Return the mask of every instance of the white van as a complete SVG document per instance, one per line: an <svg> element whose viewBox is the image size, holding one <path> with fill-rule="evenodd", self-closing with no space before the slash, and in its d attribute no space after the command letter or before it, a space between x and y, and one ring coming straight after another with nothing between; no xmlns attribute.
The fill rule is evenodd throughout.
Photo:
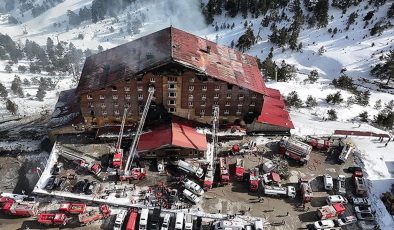
<svg viewBox="0 0 394 230"><path fill-rule="evenodd" d="M254 225L254 229L257 230L263 230L264 229L263 222L261 219L259 219L255 221Z"/></svg>
<svg viewBox="0 0 394 230"><path fill-rule="evenodd" d="M329 174L325 174L323 180L324 178L324 186L325 190L327 190L331 191L333 188L333 179Z"/></svg>
<svg viewBox="0 0 394 230"><path fill-rule="evenodd" d="M186 214L185 217L185 230L192 230L193 228L193 222L192 215L188 214Z"/></svg>
<svg viewBox="0 0 394 230"><path fill-rule="evenodd" d="M161 230L168 230L170 226L171 222L171 215L172 214L168 213L164 216L163 222L161 228Z"/></svg>
<svg viewBox="0 0 394 230"><path fill-rule="evenodd" d="M326 198L326 201L329 206L330 205L337 203L346 204L348 203L348 200L344 197L340 195L331 195Z"/></svg>
<svg viewBox="0 0 394 230"><path fill-rule="evenodd" d="M115 219L114 228L112 229L117 230L121 230L123 225L123 223L127 214L127 210L121 210L116 216L116 221Z"/></svg>
<svg viewBox="0 0 394 230"><path fill-rule="evenodd" d="M147 230L148 219L149 213L149 209L142 209L141 211L139 225L139 230Z"/></svg>
<svg viewBox="0 0 394 230"><path fill-rule="evenodd" d="M180 212L178 212L176 216L175 229L176 230L183 230L184 217L184 213Z"/></svg>

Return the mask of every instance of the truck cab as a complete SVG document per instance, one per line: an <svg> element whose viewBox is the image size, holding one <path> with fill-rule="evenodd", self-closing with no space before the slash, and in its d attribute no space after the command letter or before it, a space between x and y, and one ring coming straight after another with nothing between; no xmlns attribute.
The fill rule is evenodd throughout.
<svg viewBox="0 0 394 230"><path fill-rule="evenodd" d="M116 216L116 221L115 219L114 228L112 229L117 230L121 230L126 216L127 215L127 211L125 210L121 210Z"/></svg>
<svg viewBox="0 0 394 230"><path fill-rule="evenodd" d="M180 212L178 212L176 216L175 229L176 230L183 230L184 220L184 213Z"/></svg>
<svg viewBox="0 0 394 230"><path fill-rule="evenodd" d="M324 186L325 190L331 191L333 188L333 179L329 174L325 174L323 177L324 182Z"/></svg>
<svg viewBox="0 0 394 230"><path fill-rule="evenodd" d="M147 228L149 212L149 209L142 209L141 211L139 223L139 230L146 230L149 228Z"/></svg>

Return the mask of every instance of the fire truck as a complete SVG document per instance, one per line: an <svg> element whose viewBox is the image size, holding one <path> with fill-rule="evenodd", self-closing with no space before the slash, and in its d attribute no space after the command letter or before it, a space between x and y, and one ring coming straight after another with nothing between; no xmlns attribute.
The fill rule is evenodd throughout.
<svg viewBox="0 0 394 230"><path fill-rule="evenodd" d="M263 185L263 191L265 195L272 196L282 196L284 197L295 198L296 194L296 191L294 187L292 186L283 187L279 186L273 186Z"/></svg>
<svg viewBox="0 0 394 230"><path fill-rule="evenodd" d="M304 203L310 202L313 196L313 194L312 189L310 184L310 180L306 178L300 178L299 181L299 190L300 194L302 197Z"/></svg>
<svg viewBox="0 0 394 230"><path fill-rule="evenodd" d="M40 223L46 225L60 226L64 226L67 224L68 220L67 216L63 213L40 213L38 217L38 223Z"/></svg>
<svg viewBox="0 0 394 230"><path fill-rule="evenodd" d="M61 204L60 205L59 211L66 212L72 214L77 214L84 213L86 210L86 204L84 203L71 203L70 202Z"/></svg>
<svg viewBox="0 0 394 230"><path fill-rule="evenodd" d="M310 157L310 154L312 150L312 146L295 139L296 138L290 138L286 136L282 138L282 139L279 143L279 153L303 164L303 165L307 163Z"/></svg>
<svg viewBox="0 0 394 230"><path fill-rule="evenodd" d="M203 187L204 191L208 191L208 190L212 189L213 185L214 177L214 170L210 169L208 169L205 175Z"/></svg>
<svg viewBox="0 0 394 230"><path fill-rule="evenodd" d="M245 173L244 164L244 160L240 158L237 158L235 168L235 177L237 181L243 181L244 177L244 171Z"/></svg>
<svg viewBox="0 0 394 230"><path fill-rule="evenodd" d="M109 216L110 216L110 211L108 206L106 205L101 205L99 208L99 210L94 210L87 212L79 214L78 217L79 223L83 226L91 223L98 220L106 218Z"/></svg>
<svg viewBox="0 0 394 230"><path fill-rule="evenodd" d="M253 192L257 191L259 187L259 169L257 168L252 168L254 169L250 169L249 176L249 190Z"/></svg>
<svg viewBox="0 0 394 230"><path fill-rule="evenodd" d="M11 216L28 217L37 215L38 211L38 203L34 202L16 202L14 199L5 197L7 198L1 198L1 202L0 206L2 206L2 211L6 214L13 215Z"/></svg>
<svg viewBox="0 0 394 230"><path fill-rule="evenodd" d="M219 169L220 181L221 185L227 185L229 182L229 175L228 166L226 158L222 157L220 157L219 160Z"/></svg>
<svg viewBox="0 0 394 230"><path fill-rule="evenodd" d="M327 139L312 137L308 136L306 139L306 141L313 149L318 150L324 151L328 151L331 145L330 141Z"/></svg>
<svg viewBox="0 0 394 230"><path fill-rule="evenodd" d="M85 168L95 175L97 176L101 173L102 169L100 164L94 159L88 155L75 152L70 149L64 149L67 147L62 147L59 145L56 146L59 148L59 154L65 158L72 161L78 165L83 168Z"/></svg>
<svg viewBox="0 0 394 230"><path fill-rule="evenodd" d="M344 214L346 210L346 209L343 204L339 203L336 203L332 205L327 205L322 207L317 210L317 214L320 220L331 219L338 217Z"/></svg>

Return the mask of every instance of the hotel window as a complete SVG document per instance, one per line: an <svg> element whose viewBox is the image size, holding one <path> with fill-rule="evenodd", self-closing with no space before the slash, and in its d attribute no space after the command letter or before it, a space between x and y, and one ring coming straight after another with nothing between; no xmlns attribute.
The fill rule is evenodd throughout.
<svg viewBox="0 0 394 230"><path fill-rule="evenodd" d="M205 110L203 109L200 110L200 115L204 115L205 114Z"/></svg>
<svg viewBox="0 0 394 230"><path fill-rule="evenodd" d="M118 102L114 102L114 107L118 107L119 106Z"/></svg>
<svg viewBox="0 0 394 230"><path fill-rule="evenodd" d="M143 91L143 87L142 86L138 86L137 89L137 91Z"/></svg>
<svg viewBox="0 0 394 230"><path fill-rule="evenodd" d="M228 93L226 96L227 99L231 99L231 94Z"/></svg>
<svg viewBox="0 0 394 230"><path fill-rule="evenodd" d="M242 112L239 110L237 110L236 113L236 115L241 115Z"/></svg>
<svg viewBox="0 0 394 230"><path fill-rule="evenodd" d="M104 95L100 95L99 97L102 101L103 99L104 101L105 97Z"/></svg>
<svg viewBox="0 0 394 230"><path fill-rule="evenodd" d="M195 78L193 77L189 79L189 82L195 82Z"/></svg>
<svg viewBox="0 0 394 230"><path fill-rule="evenodd" d="M228 115L229 114L229 110L227 109L224 110L224 115Z"/></svg>
<svg viewBox="0 0 394 230"><path fill-rule="evenodd" d="M116 116L115 117L116 120L120 120L120 116L118 115Z"/></svg>
<svg viewBox="0 0 394 230"><path fill-rule="evenodd" d="M150 82L154 83L156 79L153 77L151 79L150 77Z"/></svg>
<svg viewBox="0 0 394 230"><path fill-rule="evenodd" d="M207 86L203 85L205 86L202 86L202 91L207 91Z"/></svg>
<svg viewBox="0 0 394 230"><path fill-rule="evenodd" d="M112 91L117 91L117 87L115 86L111 86Z"/></svg>
<svg viewBox="0 0 394 230"><path fill-rule="evenodd" d="M130 87L125 87L125 91L127 92L130 91Z"/></svg>
<svg viewBox="0 0 394 230"><path fill-rule="evenodd" d="M89 100L93 99L92 95L88 94L87 95L87 99Z"/></svg>
<svg viewBox="0 0 394 230"><path fill-rule="evenodd" d="M130 94L126 94L125 97L125 99L130 100L131 99L131 95Z"/></svg>
<svg viewBox="0 0 394 230"><path fill-rule="evenodd" d="M176 101L174 100L168 100L168 105L176 105Z"/></svg>
<svg viewBox="0 0 394 230"><path fill-rule="evenodd" d="M230 106L230 102L226 101L225 104L225 106Z"/></svg>
<svg viewBox="0 0 394 230"><path fill-rule="evenodd" d="M241 101L244 97L244 95L243 94L239 94L239 98Z"/></svg>
<svg viewBox="0 0 394 230"><path fill-rule="evenodd" d="M219 105L218 101L214 101L214 103L212 103L216 106Z"/></svg>
<svg viewBox="0 0 394 230"><path fill-rule="evenodd" d="M174 84L168 84L168 89L176 89L176 85Z"/></svg>
<svg viewBox="0 0 394 230"><path fill-rule="evenodd" d="M206 98L206 94L202 94L201 96L202 100L205 100Z"/></svg>
<svg viewBox="0 0 394 230"><path fill-rule="evenodd" d="M94 106L92 102L88 102L88 106L89 108L93 108Z"/></svg>
<svg viewBox="0 0 394 230"><path fill-rule="evenodd" d="M129 108L131 104L129 103L125 103L124 107L127 108Z"/></svg>
<svg viewBox="0 0 394 230"><path fill-rule="evenodd" d="M103 110L105 111L102 111L102 114L103 116L107 115L107 111Z"/></svg>
<svg viewBox="0 0 394 230"><path fill-rule="evenodd" d="M189 100L193 100L193 98L194 98L192 94L191 93L188 97Z"/></svg>
<svg viewBox="0 0 394 230"><path fill-rule="evenodd" d="M255 102L253 100L250 104L250 106L255 106Z"/></svg>
<svg viewBox="0 0 394 230"><path fill-rule="evenodd" d="M176 92L169 92L168 95L168 97L173 98L177 97L176 96Z"/></svg>
<svg viewBox="0 0 394 230"><path fill-rule="evenodd" d="M177 80L177 78L175 77L168 77L168 82L176 82Z"/></svg>
<svg viewBox="0 0 394 230"><path fill-rule="evenodd" d="M115 110L114 113L115 115L119 115L120 114L119 110Z"/></svg>
<svg viewBox="0 0 394 230"><path fill-rule="evenodd" d="M189 86L189 91L193 91L194 90L194 86Z"/></svg>
<svg viewBox="0 0 394 230"><path fill-rule="evenodd" d="M206 106L206 102L204 101L202 101L200 105L201 107L205 107Z"/></svg>
<svg viewBox="0 0 394 230"><path fill-rule="evenodd" d="M253 93L252 96L253 99L255 99L257 95L255 94L257 93Z"/></svg>
<svg viewBox="0 0 394 230"><path fill-rule="evenodd" d="M170 107L169 109L168 107L168 112L173 113L171 112L176 112L176 108L172 107Z"/></svg>
<svg viewBox="0 0 394 230"><path fill-rule="evenodd" d="M218 99L219 98L219 94L217 93L215 94L214 95L214 99Z"/></svg>
<svg viewBox="0 0 394 230"><path fill-rule="evenodd" d="M138 94L138 100L143 100L143 94Z"/></svg>
<svg viewBox="0 0 394 230"><path fill-rule="evenodd" d="M118 95L113 95L113 99L116 100L118 99Z"/></svg>
<svg viewBox="0 0 394 230"><path fill-rule="evenodd" d="M103 102L101 105L102 108L105 108L106 106Z"/></svg>
<svg viewBox="0 0 394 230"><path fill-rule="evenodd" d="M193 101L189 101L188 104L189 107L192 107L193 105Z"/></svg>
<svg viewBox="0 0 394 230"><path fill-rule="evenodd" d="M220 89L220 85L216 85L214 90L217 91L221 90Z"/></svg>

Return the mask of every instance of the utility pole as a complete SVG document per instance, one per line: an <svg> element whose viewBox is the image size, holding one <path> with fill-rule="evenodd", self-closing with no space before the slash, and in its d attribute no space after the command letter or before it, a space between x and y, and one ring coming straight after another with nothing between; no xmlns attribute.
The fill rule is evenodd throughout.
<svg viewBox="0 0 394 230"><path fill-rule="evenodd" d="M277 77L277 67L275 63L274 62L275 66L275 81L278 82Z"/></svg>

